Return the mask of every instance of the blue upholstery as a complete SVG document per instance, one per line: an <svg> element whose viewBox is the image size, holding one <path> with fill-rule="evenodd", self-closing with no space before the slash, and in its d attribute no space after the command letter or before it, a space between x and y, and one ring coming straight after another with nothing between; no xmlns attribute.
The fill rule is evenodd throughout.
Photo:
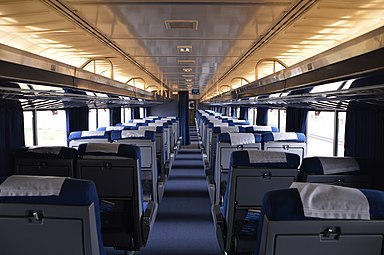
<svg viewBox="0 0 384 255"><path fill-rule="evenodd" d="M15 155L16 158L41 159L41 158L48 159L73 159L77 158L77 149L65 147L61 146L58 154L50 153L49 154L49 149L54 147L38 147L43 149L48 153L35 152L37 151L31 150L31 147L23 147L16 150Z"/></svg>
<svg viewBox="0 0 384 255"><path fill-rule="evenodd" d="M118 146L118 150L115 154L115 152L96 151L87 151L87 147L90 145L85 143L79 145L78 152L79 156L91 155L94 156L117 156L130 158L135 159L139 159L139 161L141 156L140 153L140 148L136 146L127 144L117 144L103 143L97 144L100 149L104 148L107 149L111 147L113 147Z"/></svg>
<svg viewBox="0 0 384 255"><path fill-rule="evenodd" d="M215 133L222 133L221 128L222 127L213 127L212 132ZM243 133L245 132L245 128L240 126L236 126L238 127L238 130L241 134L243 131ZM231 125L229 126L233 126L235 125Z"/></svg>
<svg viewBox="0 0 384 255"><path fill-rule="evenodd" d="M20 196L4 197L0 197L0 203L5 203L9 202L16 203L46 204L59 205L87 205L94 204L96 220L97 228L97 234L99 246L100 254L103 255L106 253L105 252L101 236L101 225L99 209L99 202L95 184L91 181L88 180L72 179L67 178L64 182L59 196ZM0 185L5 179L7 178L0 178Z"/></svg>
<svg viewBox="0 0 384 255"><path fill-rule="evenodd" d="M281 152L285 154L287 161L286 163L250 163L249 155L247 150L244 150L240 151L236 151L232 152L231 157L231 163L230 163L232 167L264 167L281 168L290 169L297 168L300 164L300 158L301 157L296 154L291 153L287 153Z"/></svg>
<svg viewBox="0 0 384 255"><path fill-rule="evenodd" d="M122 138L122 135L123 131L112 131L111 134L111 139L112 141L124 139L141 139L155 141L155 132L151 131L145 131L144 136L140 137L134 137Z"/></svg>
<svg viewBox="0 0 384 255"><path fill-rule="evenodd" d="M262 137L263 142L266 142L275 141L274 137L272 132L270 132L263 134ZM304 134L302 133L296 133L297 137L297 139L288 140L284 140L284 141L297 142L306 142L306 138Z"/></svg>
<svg viewBox="0 0 384 255"><path fill-rule="evenodd" d="M83 139L96 139L98 138L103 139L109 139L109 133L107 132L105 132L101 135L87 136L83 136L83 131L73 131L75 132L71 132L68 139L70 140L68 141Z"/></svg>
<svg viewBox="0 0 384 255"><path fill-rule="evenodd" d="M312 218L308 218L304 216L303 206L301 200L299 193L297 189L285 189L281 190L276 190L267 192L264 196L263 203L263 209L262 214L267 216L271 220L277 221L290 220L303 220L314 219ZM361 189L361 191L367 198L370 205L370 216L371 220L384 220L384 191L364 189Z"/></svg>
<svg viewBox="0 0 384 255"><path fill-rule="evenodd" d="M220 133L218 137L218 141L221 142L230 143L231 141L229 133ZM260 143L261 141L261 135L259 134L254 134L255 139L255 143Z"/></svg>
<svg viewBox="0 0 384 255"><path fill-rule="evenodd" d="M261 217L262 219L266 216L270 221L301 221L312 220L321 221L324 219L314 218L309 218L305 217L300 195L297 189L282 189L267 192L264 196ZM368 201L371 220L384 220L384 191L361 189L360 190L366 197ZM255 254L259 254L259 248L262 244L263 220L261 219L258 228L258 236Z"/></svg>
<svg viewBox="0 0 384 255"><path fill-rule="evenodd" d="M315 174L322 175L327 173L324 173L324 167L321 161L321 158L327 158L332 160L336 162L340 160L341 160L345 159L341 157L340 158L336 157L308 157L303 159L302 164L300 168L301 171L306 173L309 174ZM344 174L359 174L361 173L360 169L356 169L355 171L350 171L346 172L344 171L340 173ZM334 174L338 174L336 171Z"/></svg>

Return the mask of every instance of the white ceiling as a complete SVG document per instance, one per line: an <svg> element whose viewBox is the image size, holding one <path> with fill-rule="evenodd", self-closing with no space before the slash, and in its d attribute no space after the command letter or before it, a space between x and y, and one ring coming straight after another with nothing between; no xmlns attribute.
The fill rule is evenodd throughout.
<svg viewBox="0 0 384 255"><path fill-rule="evenodd" d="M108 61L112 62L114 79L150 90L163 84L173 90L200 89L202 95L208 91L207 95L212 96L223 90L236 87L255 80L256 75L260 78L272 72L273 64L269 61L263 63L257 71L255 66L260 60L274 58L290 66L369 31L384 25L384 0L324 0L314 1L266 0L210 1L206 0L180 1L100 0L96 1L78 0L11 0L0 0L0 43L8 45L79 67L92 58L97 60L95 66L92 62L84 68L110 77L111 69ZM194 21L198 29L192 28L167 29L165 22L174 20ZM178 46L192 46L191 53L178 53ZM195 63L179 63L180 60L193 60ZM182 70L186 68L193 68L189 74ZM276 64L275 71L280 70L283 66Z"/></svg>

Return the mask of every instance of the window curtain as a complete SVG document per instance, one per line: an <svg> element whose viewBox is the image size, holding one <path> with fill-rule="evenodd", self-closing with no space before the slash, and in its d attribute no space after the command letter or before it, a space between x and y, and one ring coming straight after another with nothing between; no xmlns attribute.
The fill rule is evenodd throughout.
<svg viewBox="0 0 384 255"><path fill-rule="evenodd" d="M308 105L302 104L302 107L298 108L294 107L287 107L286 110L286 132L298 132L306 134L308 109L305 107ZM308 93L313 89L311 88L305 88L303 89L299 89L291 92L290 95L299 95Z"/></svg>
<svg viewBox="0 0 384 255"><path fill-rule="evenodd" d="M20 102L17 100L11 100L1 99L0 102L0 176L8 176L14 173L14 154L17 148L25 146L24 135L24 126L23 111ZM6 86L19 87L18 85L6 84Z"/></svg>
<svg viewBox="0 0 384 255"><path fill-rule="evenodd" d="M236 117L236 109L238 108L234 107L231 107L231 115L229 116L234 117Z"/></svg>
<svg viewBox="0 0 384 255"><path fill-rule="evenodd" d="M247 120L248 118L248 107L240 107L240 114L239 119L243 120Z"/></svg>
<svg viewBox="0 0 384 255"><path fill-rule="evenodd" d="M290 107L286 108L286 132L298 132L306 134L307 122L307 117L308 109L302 108L297 108Z"/></svg>
<svg viewBox="0 0 384 255"><path fill-rule="evenodd" d="M256 124L257 125L265 126L268 125L268 108L264 107L257 107L257 111Z"/></svg>
<svg viewBox="0 0 384 255"><path fill-rule="evenodd" d="M131 119L140 119L140 111L139 107L132 107L131 110Z"/></svg>
<svg viewBox="0 0 384 255"><path fill-rule="evenodd" d="M363 170L368 170L373 177L373 188L378 189L384 189L384 171L381 170L384 163L384 106L381 102L373 101L366 102L360 101L349 102L347 110L345 134L345 155L348 156L359 158L359 163L363 162L365 165L361 166ZM351 88L361 87L382 84L384 83L384 75L380 74L378 75L372 76L356 80L351 84Z"/></svg>
<svg viewBox="0 0 384 255"><path fill-rule="evenodd" d="M110 124L111 126L115 126L117 123L121 123L121 107L108 107L110 111Z"/></svg>
<svg viewBox="0 0 384 255"><path fill-rule="evenodd" d="M78 131L89 130L89 109L86 103L76 104L78 105L72 105L71 102L64 102L64 105L66 113L66 120L67 138L72 131ZM82 95L86 95L86 93L84 92L69 89L65 89L65 93L77 94Z"/></svg>
<svg viewBox="0 0 384 255"><path fill-rule="evenodd" d="M121 123L121 107L120 105L112 104L107 104L109 110L110 116L110 124L111 126L115 126L117 123ZM114 95L109 94L108 97L112 98L113 99L119 99L119 97Z"/></svg>
<svg viewBox="0 0 384 255"><path fill-rule="evenodd" d="M182 137L182 142L181 140L182 145L186 145L190 144L189 129L189 110L188 106L189 96L189 92L187 91L179 91L179 92L178 113L180 130L179 130Z"/></svg>

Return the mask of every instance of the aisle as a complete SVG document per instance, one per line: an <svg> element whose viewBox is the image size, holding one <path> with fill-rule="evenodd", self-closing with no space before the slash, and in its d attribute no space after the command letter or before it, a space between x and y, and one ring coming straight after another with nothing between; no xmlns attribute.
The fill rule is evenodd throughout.
<svg viewBox="0 0 384 255"><path fill-rule="evenodd" d="M186 146L181 149L175 159L171 173L167 182L163 200L159 207L157 218L155 225L148 242L147 247L144 247L141 252L135 253L142 255L203 255L217 255L222 254L217 243L211 212L211 204L209 198L207 187L207 183L204 172L202 156L198 147L196 131L191 127L191 145Z"/></svg>

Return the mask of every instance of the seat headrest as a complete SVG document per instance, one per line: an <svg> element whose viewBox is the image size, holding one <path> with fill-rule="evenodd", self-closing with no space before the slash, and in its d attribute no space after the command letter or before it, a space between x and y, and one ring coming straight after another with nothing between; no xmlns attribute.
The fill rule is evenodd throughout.
<svg viewBox="0 0 384 255"><path fill-rule="evenodd" d="M105 131L120 130L129 129L129 127L126 127L121 125L119 126L115 126L101 127L97 128L97 131Z"/></svg>
<svg viewBox="0 0 384 255"><path fill-rule="evenodd" d="M158 133L163 133L164 129L164 127L162 126L141 126L137 128L139 129L137 130L145 130L152 131Z"/></svg>
<svg viewBox="0 0 384 255"><path fill-rule="evenodd" d="M218 141L224 143L231 143L231 145L238 145L252 143L259 143L261 142L261 135L259 134L241 133L220 133L218 136ZM232 144L233 137L234 139L236 135L239 135L239 137L243 137L247 140L242 143L241 142L237 144ZM253 142L249 139L251 137L249 136L250 134L253 138L254 139ZM250 142L247 142L248 141Z"/></svg>
<svg viewBox="0 0 384 255"><path fill-rule="evenodd" d="M231 167L267 167L289 169L296 169L300 164L300 156L296 154L290 153L270 151L248 150L243 150L237 151L232 152L231 157Z"/></svg>
<svg viewBox="0 0 384 255"><path fill-rule="evenodd" d="M217 127L213 127L213 133L238 133L239 131L239 127L237 126L219 126Z"/></svg>
<svg viewBox="0 0 384 255"><path fill-rule="evenodd" d="M114 143L83 143L85 144L80 144L78 150L79 156L111 156L116 157L114 156L136 159L140 159L140 148L137 146L128 144Z"/></svg>
<svg viewBox="0 0 384 255"><path fill-rule="evenodd" d="M69 141L83 139L109 139L109 133L105 131L73 131L75 132L71 132L69 136Z"/></svg>
<svg viewBox="0 0 384 255"><path fill-rule="evenodd" d="M264 195L263 204L263 212L271 220L281 221L282 220L300 220L313 219L313 217L306 217L304 211L302 199L299 190L295 188L287 189L269 191ZM314 185L318 186L323 185L328 187L323 198L316 195L312 197L317 200L317 206L324 206L323 210L330 206L340 205L343 206L349 206L350 202L354 203L354 198L348 200L348 195L344 198L339 194L333 197L335 190L341 188L354 190L352 194L360 193L359 198L363 197L368 201L369 207L368 205L369 218L372 220L384 220L384 191L361 189L355 189L325 184L303 183L301 185ZM364 209L361 204L357 204L359 210L363 209L365 214L367 208L365 205ZM356 214L356 209L352 209L352 213ZM338 219L344 219L340 213ZM349 215L346 219L352 219ZM313 194L312 190L309 194Z"/></svg>
<svg viewBox="0 0 384 255"><path fill-rule="evenodd" d="M111 135L111 139L112 141L126 139L138 139L155 141L155 132L147 130L123 130L119 131L112 131Z"/></svg>
<svg viewBox="0 0 384 255"><path fill-rule="evenodd" d="M255 132L261 133L270 132L279 132L279 129L277 127L273 126L261 126L255 125L257 126L250 126L246 127L246 132L252 133Z"/></svg>
<svg viewBox="0 0 384 255"><path fill-rule="evenodd" d="M304 134L303 133L287 132L279 132L281 133L275 132L269 132L271 133L267 133L263 134L262 138L263 142L277 141L281 141L300 142L306 142L306 138Z"/></svg>
<svg viewBox="0 0 384 255"><path fill-rule="evenodd" d="M70 148L62 146L42 146L40 147L23 147L16 150L15 155L16 158L23 158L34 159L38 158L51 159L75 159L77 156L77 150L73 148Z"/></svg>
<svg viewBox="0 0 384 255"><path fill-rule="evenodd" d="M357 175L360 170L360 167L358 163L355 158L347 157L307 157L309 158L304 158L300 169L304 172L308 174L313 174L326 175L346 173L351 173L355 172Z"/></svg>

